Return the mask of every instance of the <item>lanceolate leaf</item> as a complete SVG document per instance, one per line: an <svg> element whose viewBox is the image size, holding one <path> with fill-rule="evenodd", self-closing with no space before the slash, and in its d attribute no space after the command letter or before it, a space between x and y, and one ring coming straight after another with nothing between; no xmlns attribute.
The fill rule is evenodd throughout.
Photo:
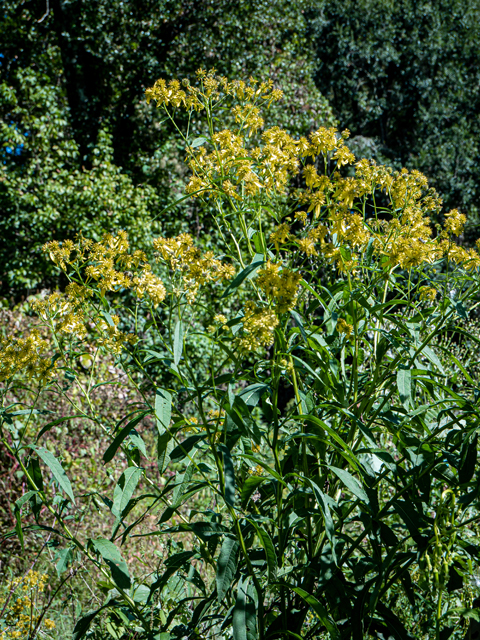
<svg viewBox="0 0 480 640"><path fill-rule="evenodd" d="M325 530L331 545L332 555L335 562L337 563L335 549L336 542L335 533L335 528L326 497L317 485L317 484L310 479L310 484L314 492L315 497L324 516Z"/></svg>
<svg viewBox="0 0 480 640"><path fill-rule="evenodd" d="M261 544L264 549L266 554L268 574L268 580L270 584L276 580L278 567L277 557L274 545L268 531L253 519L247 520L253 525L255 529Z"/></svg>
<svg viewBox="0 0 480 640"><path fill-rule="evenodd" d="M397 369L397 382L398 390L402 404L408 409L410 405L411 399L411 391L412 383L411 370L405 367Z"/></svg>
<svg viewBox="0 0 480 640"><path fill-rule="evenodd" d="M239 546L238 541L233 538L225 537L217 563L216 583L217 591L217 597L219 601L223 600L232 583L236 571L237 561L237 554Z"/></svg>
<svg viewBox="0 0 480 640"><path fill-rule="evenodd" d="M347 470L338 468L333 466L329 466L329 467L352 493L363 502L367 504L369 503L369 499L367 494L360 484L357 479L352 476Z"/></svg>
<svg viewBox="0 0 480 640"><path fill-rule="evenodd" d="M118 433L103 455L103 460L107 463L111 461L114 457L117 451L127 437L134 431L134 427L143 419L148 412L147 411L143 411L133 419L126 424Z"/></svg>
<svg viewBox="0 0 480 640"><path fill-rule="evenodd" d="M175 326L174 335L174 361L175 365L178 365L180 361L183 349L183 326L182 321L178 320Z"/></svg>
<svg viewBox="0 0 480 640"><path fill-rule="evenodd" d="M157 428L160 436L169 428L171 417L172 396L168 391L161 389L157 389L155 400L155 411Z"/></svg>
<svg viewBox="0 0 480 640"><path fill-rule="evenodd" d="M84 638L89 629L91 624L96 616L105 608L110 605L106 604L99 608L98 609L89 611L87 614L78 619L76 623L73 631L72 640L80 640Z"/></svg>
<svg viewBox="0 0 480 640"><path fill-rule="evenodd" d="M133 494L142 475L142 469L134 467L128 467L120 477L118 482L114 490L114 495L112 511L117 516L122 514Z"/></svg>
<svg viewBox="0 0 480 640"><path fill-rule="evenodd" d="M233 640L253 640L255 637L255 604L253 600L248 594L248 589L249 577L239 582L237 590L237 595L232 617L233 635Z"/></svg>
<svg viewBox="0 0 480 640"><path fill-rule="evenodd" d="M224 468L225 486L225 500L229 506L234 506L235 502L235 478L234 467L232 458L231 454L229 450L226 446L222 445L220 447L223 453Z"/></svg>
<svg viewBox="0 0 480 640"><path fill-rule="evenodd" d="M71 500L74 505L75 503L74 494L69 480L62 466L55 456L45 448L32 445L31 446L42 460L49 468L60 487L68 496Z"/></svg>
<svg viewBox="0 0 480 640"><path fill-rule="evenodd" d="M228 286L223 295L222 298L229 296L233 291L239 287L245 279L252 277L255 271L263 265L263 254L256 254L253 259L252 263L243 269L234 279Z"/></svg>
<svg viewBox="0 0 480 640"><path fill-rule="evenodd" d="M329 633L332 640L340 640L341 636L338 628L335 622L328 614L325 608L315 597L299 587L288 587L298 594L315 612Z"/></svg>
<svg viewBox="0 0 480 640"><path fill-rule="evenodd" d="M129 589L131 586L131 581L128 568L117 547L111 542L103 538L98 538L100 539L92 540L92 544L102 557L111 570L112 578L117 586L122 589Z"/></svg>
<svg viewBox="0 0 480 640"><path fill-rule="evenodd" d="M173 436L171 436L169 432L165 432L157 437L157 461L159 472L163 473L167 467L170 461L170 454L174 447L174 443Z"/></svg>

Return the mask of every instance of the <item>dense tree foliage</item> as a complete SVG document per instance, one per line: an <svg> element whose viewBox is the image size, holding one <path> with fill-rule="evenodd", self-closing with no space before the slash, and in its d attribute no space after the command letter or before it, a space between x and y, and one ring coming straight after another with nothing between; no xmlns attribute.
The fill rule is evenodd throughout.
<svg viewBox="0 0 480 640"><path fill-rule="evenodd" d="M316 3L309 17L312 39L315 43L317 60L316 82L333 107L342 125L350 128L362 152L400 167L418 168L426 174L442 195L447 206L459 206L470 214L478 213L480 189L479 154L480 114L480 2L476 0L336 0Z"/></svg>
<svg viewBox="0 0 480 640"><path fill-rule="evenodd" d="M305 133L321 123L332 122L330 109L315 87L304 51L306 24L301 10L303 0L253 3L225 0L214 2L75 0L53 0L49 3L18 0L0 3L3 18L0 24L1 60L0 106L2 159L0 195L2 246L0 253L0 278L6 290L37 287L49 272L39 248L52 233L58 238L73 237L79 230L96 237L104 230L126 228L139 247L145 245L153 228L151 219L176 197L175 185L181 178L180 162L185 149L172 141L171 128L144 99L144 89L160 76L191 75L198 67L215 68L228 76L271 76L285 89L286 101L272 116L283 125ZM175 223L176 210L171 208L169 217L161 219L164 224Z"/></svg>

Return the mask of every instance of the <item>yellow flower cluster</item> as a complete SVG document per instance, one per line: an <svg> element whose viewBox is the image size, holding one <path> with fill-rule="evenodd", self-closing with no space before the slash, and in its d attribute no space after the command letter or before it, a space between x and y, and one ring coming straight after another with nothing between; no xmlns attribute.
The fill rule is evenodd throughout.
<svg viewBox="0 0 480 640"><path fill-rule="evenodd" d="M353 326L345 321L344 319L340 318L337 322L336 328L338 333L343 334L345 334L346 338L349 339L353 331Z"/></svg>
<svg viewBox="0 0 480 640"><path fill-rule="evenodd" d="M44 591L48 576L32 570L31 570L22 578L16 578L7 585L7 592L13 595L7 604L4 599L0 599L0 609L6 605L4 616L5 627L0 632L0 640L22 640L30 638L32 633L39 623L41 614L38 610L38 595ZM55 625L54 621L48 618L44 618L40 623L45 629L50 630L54 629ZM20 587L21 593L16 593Z"/></svg>
<svg viewBox="0 0 480 640"><path fill-rule="evenodd" d="M224 77L216 75L214 68L207 72L201 69L196 73L199 86L193 86L187 78L181 82L175 79L168 82L163 79L157 80L152 88L146 88L145 95L148 104L152 100L156 102L157 107L182 107L188 110L202 111L208 103L220 100L225 96L231 96L242 102L246 103L242 109L233 110L238 122L242 123L250 118L259 117L252 102L260 100L266 104L282 99L283 93L279 90L273 89L273 81L258 82L251 77L248 83L242 80L237 80L230 82Z"/></svg>
<svg viewBox="0 0 480 640"><path fill-rule="evenodd" d="M198 108L198 102L213 109L218 102L224 110L227 96L238 102L229 109L234 124L231 128L214 131L200 148L187 147L188 161L192 174L186 191L196 196L203 194L216 198L227 197L233 205L240 198L284 192L291 178L295 177L302 166L306 188L299 192L299 200L307 210L297 212L295 217L305 225L305 232L293 237L289 224L280 223L270 237L277 250L288 241L309 257L320 254L343 272L354 272L369 244L384 267L410 269L445 257L469 270L480 267L480 258L477 251L464 249L453 242L452 238L462 232L466 217L455 209L446 215L443 231L434 237L429 215L440 213L442 203L435 191L429 187L426 177L418 171L397 171L364 159L357 161L347 145L349 130L339 133L336 128L321 127L307 138L294 139L284 130L274 126L258 135L263 126L262 107L279 98L271 84L230 82L212 73L201 70L197 73L199 86L173 81L168 84L161 80L151 89L147 90L147 99L154 99L158 106L181 106L187 109ZM377 219L376 197L381 195L382 207L390 212L386 219ZM344 176L340 171L345 165L351 165L355 175Z"/></svg>
<svg viewBox="0 0 480 640"><path fill-rule="evenodd" d="M137 250L131 253L126 232L120 230L116 236L108 233L104 235L101 242L94 242L80 236L75 243L67 241L61 245L55 241L47 243L43 248L44 252L48 253L55 264L66 270L66 264L84 267L85 285L90 285L93 281L103 296L108 291L117 291L123 289L132 289L138 297L142 297L146 293L156 307L166 296L165 288L161 280L153 274L144 252ZM86 286L72 284L67 291L67 295L71 303L79 303L84 301L90 294Z"/></svg>
<svg viewBox="0 0 480 640"><path fill-rule="evenodd" d="M421 300L425 300L430 302L434 302L436 298L437 294L437 290L435 288L426 286L422 286L419 290L420 298Z"/></svg>
<svg viewBox="0 0 480 640"><path fill-rule="evenodd" d="M239 188L245 196L254 196L262 190L267 194L276 190L283 191L291 173L298 171L299 163L296 143L286 132L277 127L264 131L261 137L264 144L248 150L244 134L224 130L214 134L212 138L212 150L209 154L204 146L197 149L189 149L190 158L188 163L193 172L186 190L189 193L196 195L207 192L215 194L222 193L231 198L239 198ZM259 126L259 122L250 123L250 128Z"/></svg>
<svg viewBox="0 0 480 640"><path fill-rule="evenodd" d="M100 334L98 344L106 349L106 351L117 355L121 353L123 348L128 344L135 344L137 337L131 333L126 334L118 329L120 318L114 314L111 318L112 322L109 322L101 318L96 326L96 328Z"/></svg>
<svg viewBox="0 0 480 640"><path fill-rule="evenodd" d="M307 165L303 172L307 187L300 195L300 201L308 206L308 213L313 212L313 221L322 214L322 225L310 227L306 236L296 240L290 235L290 241L295 241L300 250L308 255L317 255L316 241L321 240L319 252L342 271L352 271L371 239L376 255L385 259L385 264L391 268L398 266L407 269L436 261L444 257L471 270L480 267L480 257L477 251L464 249L453 243L452 236L461 234L465 221L465 216L456 210L446 214L444 230L434 239L428 212L440 212L441 200L433 189L429 189L426 177L417 171L408 172L405 168L400 173L363 159L355 164L355 176L346 178L335 172L331 177L319 176L314 165ZM365 204L370 206L377 191L383 192L389 200L389 208L395 215L389 220L381 220L366 211ZM330 136L322 135L323 148L338 158L339 147L332 147L336 131L332 130ZM351 258L347 260L341 252L343 246L351 252ZM305 214L300 211L297 217L307 223ZM318 238L313 237L316 231Z"/></svg>
<svg viewBox="0 0 480 640"><path fill-rule="evenodd" d="M243 335L239 338L238 343L239 348L244 352L257 351L259 348L272 346L274 338L274 331L279 322L276 312L271 309L264 308L257 305L254 302L250 301L245 304L245 315L243 321Z"/></svg>
<svg viewBox="0 0 480 640"><path fill-rule="evenodd" d="M281 314L293 308L297 299L299 283L302 277L300 273L291 270L285 267L280 271L279 265L268 261L264 268L259 271L257 282L258 286L263 290L269 300L276 302L276 309L277 313Z"/></svg>
<svg viewBox="0 0 480 640"><path fill-rule="evenodd" d="M24 338L8 338L0 341L0 382L8 380L18 373L21 372L29 378L36 378L42 383L47 381L52 375L55 365L51 358L41 355L48 347L47 341L42 338L37 330L33 329L28 337Z"/></svg>
<svg viewBox="0 0 480 640"><path fill-rule="evenodd" d="M154 248L158 251L160 256L170 267L174 271L179 271L181 275L186 297L189 302L193 302L200 286L210 282L219 282L231 279L235 274L235 268L214 258L213 252L202 253L194 244L193 239L189 234L184 233L172 239L160 238L154 240Z"/></svg>

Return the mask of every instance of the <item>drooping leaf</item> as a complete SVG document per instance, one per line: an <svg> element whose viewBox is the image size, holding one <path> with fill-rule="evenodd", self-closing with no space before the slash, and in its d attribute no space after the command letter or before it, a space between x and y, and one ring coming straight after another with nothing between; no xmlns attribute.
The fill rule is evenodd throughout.
<svg viewBox="0 0 480 640"><path fill-rule="evenodd" d="M169 427L171 418L172 396L168 391L161 389L156 389L155 406L156 424L160 437Z"/></svg>
<svg viewBox="0 0 480 640"><path fill-rule="evenodd" d="M187 438L173 449L170 454L170 458L172 462L177 462L185 458L198 442L202 441L206 438L206 434L204 433L202 434L195 434Z"/></svg>
<svg viewBox="0 0 480 640"><path fill-rule="evenodd" d="M255 529L261 544L265 551L267 561L268 581L270 583L274 582L277 578L278 565L277 556L273 542L268 531L253 519L247 520L253 525Z"/></svg>
<svg viewBox="0 0 480 640"><path fill-rule="evenodd" d="M478 438L476 433L472 440L467 439L462 447L461 454L461 459L460 466L458 471L459 475L459 482L462 484L469 482L474 475L477 461L477 442Z"/></svg>
<svg viewBox="0 0 480 640"><path fill-rule="evenodd" d="M159 472L163 473L167 467L170 461L170 454L174 447L174 442L173 438L170 433L165 431L163 434L158 436L157 441L157 461Z"/></svg>
<svg viewBox="0 0 480 640"><path fill-rule="evenodd" d="M77 620L73 632L72 636L72 640L80 640L84 638L89 629L91 624L96 616L105 608L109 605L107 604L95 610L92 610Z"/></svg>
<svg viewBox="0 0 480 640"><path fill-rule="evenodd" d="M135 467L128 467L120 477L115 487L113 500L112 511L116 516L121 516L124 510L127 506L134 493L138 483L142 475L142 469Z"/></svg>
<svg viewBox="0 0 480 640"><path fill-rule="evenodd" d="M320 489L316 483L311 480L309 482L314 492L315 497L323 514L326 533L331 545L333 559L336 563L335 547L336 545L335 528L326 496Z"/></svg>
<svg viewBox="0 0 480 640"><path fill-rule="evenodd" d="M15 527L15 531L20 542L22 552L24 552L24 538L21 519L21 514L20 509L16 504L14 507Z"/></svg>
<svg viewBox="0 0 480 640"><path fill-rule="evenodd" d="M253 276L254 272L262 266L264 262L264 258L263 254L256 254L253 259L251 264L244 268L234 279L228 286L223 295L222 298L228 297L231 294L242 284L244 280Z"/></svg>
<svg viewBox="0 0 480 640"><path fill-rule="evenodd" d="M256 383L246 387L238 393L238 397L248 406L256 406L264 393L270 390L269 385L262 383Z"/></svg>
<svg viewBox="0 0 480 640"><path fill-rule="evenodd" d="M103 461L106 463L110 462L114 457L117 451L124 441L131 433L136 425L147 415L148 411L142 411L141 413L127 423L117 434L114 439L105 452L103 456Z"/></svg>
<svg viewBox="0 0 480 640"><path fill-rule="evenodd" d="M136 448L147 458L147 453L145 443L143 439L134 428L128 435L129 439Z"/></svg>
<svg viewBox="0 0 480 640"><path fill-rule="evenodd" d="M231 454L229 450L225 445L221 445L220 448L223 454L224 469L225 487L225 500L229 506L234 506L235 502L235 492L236 488L235 475L233 461Z"/></svg>
<svg viewBox="0 0 480 640"><path fill-rule="evenodd" d="M411 370L405 366L401 365L397 371L397 384L398 390L402 404L408 409L410 407L412 396L412 379Z"/></svg>
<svg viewBox="0 0 480 640"><path fill-rule="evenodd" d="M265 477L259 476L248 476L245 480L242 487L241 492L241 503L244 508L252 495L261 484L265 481Z"/></svg>
<svg viewBox="0 0 480 640"><path fill-rule="evenodd" d="M91 541L93 546L100 554L110 569L112 578L117 586L122 589L129 589L131 586L131 581L127 565L116 546L109 540L103 538L99 538Z"/></svg>
<svg viewBox="0 0 480 640"><path fill-rule="evenodd" d="M72 548L67 547L66 548L58 549L56 555L56 570L59 578L63 572L67 569L73 558Z"/></svg>
<svg viewBox="0 0 480 640"><path fill-rule="evenodd" d="M183 349L183 326L182 321L178 320L175 326L174 333L174 361L175 365L179 364L182 355Z"/></svg>
<svg viewBox="0 0 480 640"><path fill-rule="evenodd" d="M53 476L58 483L60 487L67 495L71 500L74 505L75 503L74 494L69 480L61 464L53 454L45 448L31 445L31 448L35 450L38 455L49 468Z"/></svg>
<svg viewBox="0 0 480 640"><path fill-rule="evenodd" d="M347 470L339 468L333 466L329 466L329 467L352 493L364 503L369 504L369 497L356 478L353 477Z"/></svg>
<svg viewBox="0 0 480 640"><path fill-rule="evenodd" d="M82 414L78 414L70 416L63 417L50 422L43 426L36 438L37 444L42 435L43 435L55 426L75 418L87 418L89 417Z"/></svg>
<svg viewBox="0 0 480 640"><path fill-rule="evenodd" d="M233 612L232 620L233 634L233 640L253 640L255 637L255 604L253 600L248 594L249 577L239 581L237 589L237 595Z"/></svg>
<svg viewBox="0 0 480 640"><path fill-rule="evenodd" d="M315 597L299 587L289 587L297 594L313 609L329 633L332 640L340 640L341 637L340 632L335 622L328 614L325 608Z"/></svg>
<svg viewBox="0 0 480 640"><path fill-rule="evenodd" d="M179 569L190 565L190 560L196 553L192 551L184 551L172 555L165 561L166 570L162 575L158 575L150 587L150 592L148 600L150 600L156 590L160 590L160 592L167 583L171 576L175 574Z"/></svg>
<svg viewBox="0 0 480 640"><path fill-rule="evenodd" d="M230 537L225 537L221 549L217 563L216 582L218 600L222 601L231 585L235 575L237 564L237 554L239 546L238 541Z"/></svg>

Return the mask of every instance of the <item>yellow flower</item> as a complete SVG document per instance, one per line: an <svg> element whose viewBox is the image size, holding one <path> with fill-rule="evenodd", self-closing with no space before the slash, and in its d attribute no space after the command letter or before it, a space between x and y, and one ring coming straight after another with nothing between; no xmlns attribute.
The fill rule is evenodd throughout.
<svg viewBox="0 0 480 640"><path fill-rule="evenodd" d="M426 286L422 286L419 290L421 300L425 300L431 302L435 300L437 294L437 290L435 288Z"/></svg>
<svg viewBox="0 0 480 640"><path fill-rule="evenodd" d="M337 322L336 328L338 333L345 334L346 338L349 339L353 331L353 326L349 324L343 319L339 318Z"/></svg>
<svg viewBox="0 0 480 640"><path fill-rule="evenodd" d="M136 277L133 281L137 295L141 298L146 293L148 294L155 308L166 298L166 289L161 279L151 273L150 268L145 268L140 277Z"/></svg>
<svg viewBox="0 0 480 640"><path fill-rule="evenodd" d="M255 351L263 347L268 347L273 344L274 336L274 330L279 322L278 318L273 310L261 307L250 301L245 304L245 314L243 322L243 335L239 340L239 346L242 351Z"/></svg>
<svg viewBox="0 0 480 640"><path fill-rule="evenodd" d="M278 265L268 261L264 268L259 271L257 280L258 286L262 289L269 299L277 302L277 309L278 313L282 313L294 307L297 297L299 283L302 277L300 273L291 270L287 268L283 268L281 273Z"/></svg>
<svg viewBox="0 0 480 640"><path fill-rule="evenodd" d="M457 209L454 209L449 212L445 214L445 222L444 226L446 231L450 234L458 236L463 232L464 226L466 222L466 216L460 213Z"/></svg>
<svg viewBox="0 0 480 640"><path fill-rule="evenodd" d="M270 235L270 240L275 243L275 245L278 249L278 245L286 242L289 238L290 226L285 223L280 223L276 228Z"/></svg>

